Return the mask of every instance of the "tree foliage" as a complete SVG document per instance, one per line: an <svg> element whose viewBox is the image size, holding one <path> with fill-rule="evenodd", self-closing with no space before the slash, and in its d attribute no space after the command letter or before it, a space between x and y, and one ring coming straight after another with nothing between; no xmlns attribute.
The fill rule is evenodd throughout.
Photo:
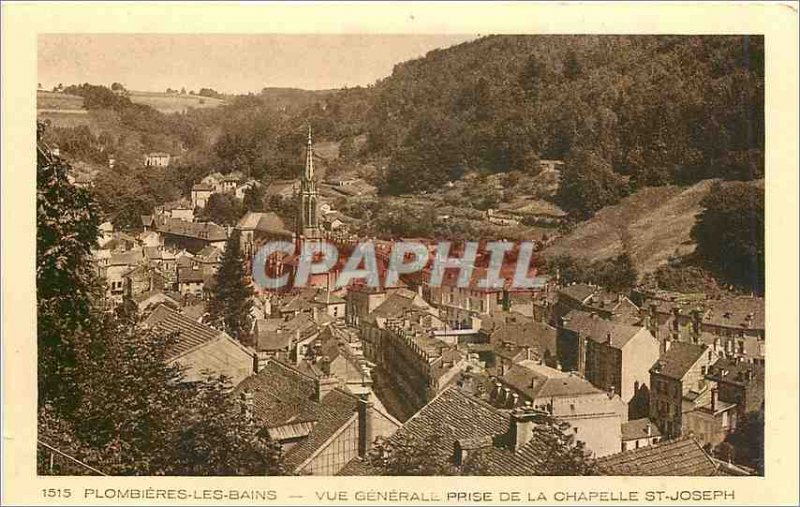
<svg viewBox="0 0 800 507"><path fill-rule="evenodd" d="M615 258L596 261L590 263L582 259L564 255L549 259L547 263L547 271L553 275L558 273L561 283L567 284L574 283L590 283L597 284L613 291L622 292L629 290L636 286L638 275L636 268L628 254L623 254Z"/></svg>
<svg viewBox="0 0 800 507"><path fill-rule="evenodd" d="M747 413L737 424L736 430L727 437L725 441L733 447L732 457L734 462L753 468L757 471L759 475L763 475L765 462L764 457L764 409L762 405L760 410Z"/></svg>
<svg viewBox="0 0 800 507"><path fill-rule="evenodd" d="M245 192L242 204L244 211L259 212L265 211L266 190L263 185L254 185Z"/></svg>
<svg viewBox="0 0 800 507"><path fill-rule="evenodd" d="M134 308L121 307L113 312L106 311L90 257L98 235L98 212L89 192L72 186L66 177L71 167L51 155L45 145L40 143L37 164L37 256L36 260L39 409L38 418L38 439L107 474L132 475L258 475L283 473L278 448L250 424L244 412L229 395L230 385L226 379L210 376L205 380L186 384L181 366L168 360L176 337L143 327ZM51 470L43 455L38 456L39 473L80 473L86 470Z"/></svg>
<svg viewBox="0 0 800 507"><path fill-rule="evenodd" d="M379 439L370 450L367 459L368 463L377 470L379 475L394 476L443 476L466 475L480 475L480 471L487 472L486 466L480 453L472 454L466 462L458 465L454 461L452 452L444 451L453 443L444 441L443 435L434 434L423 438L409 433L403 433L389 439Z"/></svg>
<svg viewBox="0 0 800 507"><path fill-rule="evenodd" d="M241 341L246 342L250 335L252 324L251 316L253 288L244 266L245 260L242 255L239 234L235 229L227 241L220 267L214 277L216 284L208 308L210 323Z"/></svg>
<svg viewBox="0 0 800 507"><path fill-rule="evenodd" d="M720 37L686 36L492 36L446 49L431 51L423 58L396 65L393 74L377 84L367 118L368 152L390 158L382 191L394 193L433 189L464 169L500 172L531 169L536 159L568 159L570 168L564 178L571 208L584 216L624 195L619 174L628 177L633 186L692 182L711 177L753 178L763 174L764 119L763 114L763 38L751 36Z"/></svg>
<svg viewBox="0 0 800 507"><path fill-rule="evenodd" d="M765 262L764 191L761 186L738 182L714 185L701 203L705 207L692 231L692 236L697 243L697 253L723 280L740 287L760 293L764 291Z"/></svg>
<svg viewBox="0 0 800 507"><path fill-rule="evenodd" d="M48 151L40 148L37 161L37 252L36 275L37 305L37 330L39 354L39 402L56 402L72 408L76 402L72 378L79 363L77 343L85 334L93 332L93 315L98 286L91 265L91 250L96 244L98 235L99 213L88 192L70 184L67 178L70 167L59 159L51 158ZM39 136L43 134L44 125L38 125Z"/></svg>
<svg viewBox="0 0 800 507"><path fill-rule="evenodd" d="M209 198L205 206L198 214L198 220L210 221L223 226L231 226L235 225L243 214L243 205L241 201L233 195L228 193L213 193Z"/></svg>

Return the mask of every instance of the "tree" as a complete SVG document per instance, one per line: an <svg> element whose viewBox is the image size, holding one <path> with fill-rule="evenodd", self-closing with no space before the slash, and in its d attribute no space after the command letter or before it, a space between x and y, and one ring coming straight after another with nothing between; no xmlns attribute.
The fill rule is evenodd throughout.
<svg viewBox="0 0 800 507"><path fill-rule="evenodd" d="M756 469L760 476L764 474L764 410L763 405L759 410L745 414L738 423L736 430L727 437L725 441L733 447L733 456L736 462Z"/></svg>
<svg viewBox="0 0 800 507"><path fill-rule="evenodd" d="M210 88L200 88L198 95L201 96L215 98L220 98L221 94L215 90Z"/></svg>
<svg viewBox="0 0 800 507"><path fill-rule="evenodd" d="M215 193L211 195L202 211L199 214L199 219L213 222L222 225L235 225L243 213L241 201L231 194L223 193Z"/></svg>
<svg viewBox="0 0 800 507"><path fill-rule="evenodd" d="M758 292L763 292L765 267L764 190L761 186L740 182L732 182L723 184L715 184L701 203L706 208L700 215L691 233L692 237L697 243L697 254L709 264L710 268L718 273L722 279L737 286Z"/></svg>
<svg viewBox="0 0 800 507"><path fill-rule="evenodd" d="M565 422L546 414L540 414L534 429L535 437L546 446L547 451L542 460L543 469L540 475L557 476L575 476L594 475L597 471L595 463L588 458L589 454L583 442L575 440L575 435L569 423Z"/></svg>
<svg viewBox="0 0 800 507"><path fill-rule="evenodd" d="M39 405L37 438L104 473L124 475L259 475L283 473L278 447L257 432L245 413L228 394L231 386L227 379L210 377L200 382L184 383L183 368L168 360L176 338L142 326L135 306L106 311L90 257L98 235L98 213L89 193L70 184L66 176L71 168L59 158L54 158L41 142L37 159L37 256L36 260ZM86 474L85 468L51 468L43 453L37 458L39 473ZM36 132L41 140L44 127L38 123Z"/></svg>
<svg viewBox="0 0 800 507"><path fill-rule="evenodd" d="M606 206L615 204L629 192L624 178L614 172L609 163L590 150L576 149L570 155L566 161L566 167L562 174L562 181L558 192L557 199L564 209L568 210L579 218L589 218L596 212Z"/></svg>
<svg viewBox="0 0 800 507"><path fill-rule="evenodd" d="M554 275L558 273L561 283L565 284L576 283L592 283L601 285L613 291L621 292L631 289L636 285L638 278L638 273L629 255L625 253L615 258L605 259L589 263L582 259L564 255L559 256L549 259L547 265L548 272Z"/></svg>
<svg viewBox="0 0 800 507"><path fill-rule="evenodd" d="M79 363L78 342L94 328L93 313L99 286L91 267L91 251L98 237L99 213L89 193L70 184L67 177L71 167L59 158L52 157L44 146L40 145L37 160L37 252L36 277L38 318L37 327L39 358L39 402L53 402L70 411L77 402L73 375ZM44 125L40 122L36 127L39 140L44 134Z"/></svg>
<svg viewBox="0 0 800 507"><path fill-rule="evenodd" d="M245 192L242 205L245 211L260 212L264 211L265 205L266 189L261 185L253 185Z"/></svg>
<svg viewBox="0 0 800 507"><path fill-rule="evenodd" d="M111 89L113 91L123 91L125 90L124 86L120 83L118 82L114 82L113 84L112 82Z"/></svg>
<svg viewBox="0 0 800 507"><path fill-rule="evenodd" d="M404 432L389 439L379 439L369 452L367 459L369 464L377 470L379 475L394 476L441 476L464 475L479 475L471 472L485 470L479 454L474 455L467 462L457 466L452 457L452 452L446 451L450 442L444 442L444 437L438 434L434 434L423 437Z"/></svg>
<svg viewBox="0 0 800 507"><path fill-rule="evenodd" d="M209 322L213 325L222 329L242 342L246 342L250 336L252 325L252 319L251 314L253 290L248 276L244 267L244 261L242 257L239 232L234 230L226 244L220 267L215 275L216 285L208 306L209 316Z"/></svg>
<svg viewBox="0 0 800 507"><path fill-rule="evenodd" d="M43 406L40 415L39 437L49 444L110 475L274 475L282 473L279 448L265 437L260 436L237 401L230 396L231 384L226 378L210 376L200 382L189 384L183 383L183 368L167 360L168 352L177 338L140 327L137 315L108 317L102 325L102 333L93 334L83 352L77 384L81 403L69 418L57 417L50 405Z"/></svg>

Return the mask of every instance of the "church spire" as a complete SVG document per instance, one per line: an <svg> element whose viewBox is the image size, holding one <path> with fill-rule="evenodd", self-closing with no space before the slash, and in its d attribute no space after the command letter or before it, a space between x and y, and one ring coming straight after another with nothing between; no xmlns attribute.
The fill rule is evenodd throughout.
<svg viewBox="0 0 800 507"><path fill-rule="evenodd" d="M311 127L309 124L308 131L307 149L304 176L304 180L310 181L314 179L313 159L312 132Z"/></svg>
<svg viewBox="0 0 800 507"><path fill-rule="evenodd" d="M317 209L318 197L313 165L313 157L312 134L310 124L308 130L307 150L305 167L300 184L298 225L297 233L298 239L302 239L307 240L321 238L321 233L319 226L318 211Z"/></svg>

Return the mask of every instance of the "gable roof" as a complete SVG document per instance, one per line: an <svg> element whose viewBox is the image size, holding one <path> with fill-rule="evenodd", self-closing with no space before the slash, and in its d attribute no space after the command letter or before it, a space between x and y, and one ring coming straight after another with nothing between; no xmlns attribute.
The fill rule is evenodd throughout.
<svg viewBox="0 0 800 507"><path fill-rule="evenodd" d="M281 330L281 326L285 323L282 319L258 319L255 324L256 340L256 349L259 351L265 351L270 352L284 350L288 349L291 345L294 334L290 331Z"/></svg>
<svg viewBox="0 0 800 507"><path fill-rule="evenodd" d="M163 234L167 234L211 241L225 241L227 237L226 229L212 222L187 222L182 220L169 218L161 223L156 229Z"/></svg>
<svg viewBox="0 0 800 507"><path fill-rule="evenodd" d="M600 394L605 394L586 380L575 375L571 375L530 360L524 360L519 363L512 365L508 372L502 376L502 381L523 394L532 400L546 398L554 398L564 396L574 396Z"/></svg>
<svg viewBox="0 0 800 507"><path fill-rule="evenodd" d="M281 350L291 345L292 341L297 338L299 332L299 339L302 340L312 336L320 330L320 326L309 313L301 313L287 320L281 318L263 319L259 319L256 324L257 334L257 350L262 351L270 351Z"/></svg>
<svg viewBox="0 0 800 507"><path fill-rule="evenodd" d="M534 434L529 442L515 451L507 447L505 438L510 424L510 415L473 396L464 393L453 385L446 389L407 421L388 441L393 442L406 435L424 439L434 435L442 436L434 450L445 454L453 452L454 442L463 440L492 442L482 450L487 475L540 475L544 469L543 458L547 455L548 445ZM338 475L374 475L375 471L365 461L355 458Z"/></svg>
<svg viewBox="0 0 800 507"><path fill-rule="evenodd" d="M351 420L355 418L359 402L355 397L340 390L336 389L326 395L319 404L315 405L313 411L317 422L307 437L288 450L284 456L284 462L288 467L296 468L302 466L307 459L313 456L328 440Z"/></svg>
<svg viewBox="0 0 800 507"><path fill-rule="evenodd" d="M716 474L716 466L697 441L689 437L685 437L649 446L634 449L603 457L598 460L598 467L604 475L631 476L711 476Z"/></svg>
<svg viewBox="0 0 800 507"><path fill-rule="evenodd" d="M660 437L661 433L657 425L648 418L640 418L622 423L621 428L621 437L622 441L632 440L651 437ZM649 435L648 432L648 425L649 427Z"/></svg>
<svg viewBox="0 0 800 507"><path fill-rule="evenodd" d="M672 341L668 350L662 354L650 371L671 378L679 380L683 378L691 368L703 355L709 348L705 345L696 344L685 342Z"/></svg>
<svg viewBox="0 0 800 507"><path fill-rule="evenodd" d="M599 290L597 286L581 283L566 286L560 289L557 293L562 294L582 303Z"/></svg>
<svg viewBox="0 0 800 507"><path fill-rule="evenodd" d="M294 469L298 468L338 431L356 415L358 401L356 397L337 388L325 395L320 402L316 401L316 380L279 361L270 359L259 373L244 380L235 388L234 395L249 391L253 397L253 415L255 422L269 429L284 428L288 425L299 425L303 423L314 423L302 426L302 433L295 436L306 437L289 449L284 455L284 463Z"/></svg>
<svg viewBox="0 0 800 507"><path fill-rule="evenodd" d="M598 343L607 343L609 334L612 337L611 346L620 349L624 348L629 341L644 328L641 326L634 326L615 321L604 319L595 314L590 313L578 310L571 310L564 318L565 322L563 327L569 330L577 332L589 338Z"/></svg>
<svg viewBox="0 0 800 507"><path fill-rule="evenodd" d="M282 219L275 212L247 212L238 222L236 228L240 230L251 230L260 232L284 235L292 234L287 229Z"/></svg>
<svg viewBox="0 0 800 507"><path fill-rule="evenodd" d="M169 333L177 332L177 340L167 353L167 359L174 359L205 344L211 343L224 336L224 333L195 321L183 314L172 309L161 303L145 321L145 325Z"/></svg>

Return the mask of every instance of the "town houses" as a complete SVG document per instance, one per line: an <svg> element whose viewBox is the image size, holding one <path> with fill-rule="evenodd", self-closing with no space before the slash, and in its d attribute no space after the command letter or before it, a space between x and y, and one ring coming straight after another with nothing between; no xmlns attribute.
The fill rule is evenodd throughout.
<svg viewBox="0 0 800 507"><path fill-rule="evenodd" d="M210 174L193 183L188 198L160 204L142 218L140 231L116 230L110 222L102 225L93 257L95 270L105 282L109 307L132 301L143 315L146 327L179 336L168 360L187 367L186 381L197 381L206 371L226 375L233 395L252 422L280 446L291 473L327 475L371 473L367 457L377 438L391 443L408 435L444 437L438 444L458 464L477 451L486 457L490 475L534 475L546 469L542 437L533 430L542 414L568 424L570 436L581 443L603 473L618 475L714 475L725 467L713 454L745 418L763 408L766 346L764 300L756 297L669 293L641 288L631 292L616 292L591 283L563 283L557 273L526 272L531 283L522 289L514 285L515 270L501 266L498 284L481 285L491 268L484 251L471 265L445 269L438 284L432 267L438 245L433 239L413 239L429 255L421 271L386 277L395 243L371 238L380 277L376 285L359 276L345 284L334 283L342 265L337 263L325 277L312 273L307 284L272 290L254 284L252 326L239 341L205 319L229 237L237 235L248 274L254 269L253 258L264 244L280 241L295 247L295 253L264 258L264 270L296 279L305 247L330 241L347 254L359 247L335 230L347 229L347 222L319 192L310 129L299 184L262 183L235 172ZM277 210L247 211L225 226L198 218L215 193L239 198L257 185L296 200L296 222L288 224ZM458 281L465 266L471 269L467 284ZM561 220L552 209L543 219ZM681 463L668 464L676 456L686 457ZM336 185L347 188L356 185L344 180ZM450 257L463 254L457 244Z"/></svg>

